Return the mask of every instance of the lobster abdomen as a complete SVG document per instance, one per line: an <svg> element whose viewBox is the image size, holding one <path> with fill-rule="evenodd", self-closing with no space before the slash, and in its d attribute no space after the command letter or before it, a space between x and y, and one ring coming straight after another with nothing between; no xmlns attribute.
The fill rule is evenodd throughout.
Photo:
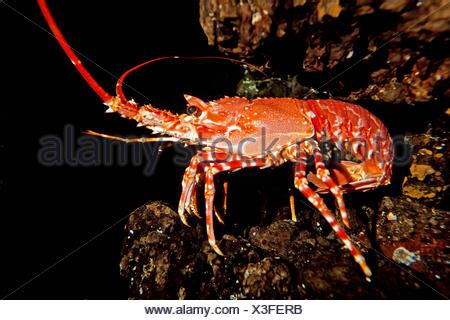
<svg viewBox="0 0 450 320"><path fill-rule="evenodd" d="M367 110L357 105L331 99L329 100L308 100L307 105L316 117L313 121L319 139L323 134L331 139L337 147L341 150L345 148L361 162L367 172L371 172L380 176L378 183L383 184L388 183L392 172L392 168L394 152L392 140L387 129L381 120Z"/></svg>

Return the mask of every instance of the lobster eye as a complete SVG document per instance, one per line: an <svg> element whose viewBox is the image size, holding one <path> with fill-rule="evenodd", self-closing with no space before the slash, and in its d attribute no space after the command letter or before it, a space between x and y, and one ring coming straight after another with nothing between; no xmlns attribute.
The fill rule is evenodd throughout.
<svg viewBox="0 0 450 320"><path fill-rule="evenodd" d="M192 105L187 107L187 113L191 115L198 116L201 114L201 110L197 107Z"/></svg>

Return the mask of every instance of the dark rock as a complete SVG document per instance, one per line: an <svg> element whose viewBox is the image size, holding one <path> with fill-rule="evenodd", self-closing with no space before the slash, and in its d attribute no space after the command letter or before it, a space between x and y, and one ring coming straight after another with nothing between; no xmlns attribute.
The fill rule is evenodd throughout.
<svg viewBox="0 0 450 320"><path fill-rule="evenodd" d="M254 226L235 235L225 233L219 243L226 256L219 256L209 248L201 219L191 229L180 222L177 214L161 202L152 202L132 213L126 228L127 234L120 266L122 275L128 279L131 292L130 297L136 299L289 299L297 298L306 299L320 298L324 299L433 297L438 298L449 294L448 281L448 254L445 240L450 214L444 211L431 211L426 207L411 203L404 198L396 199L385 197L382 202L375 226L376 239L372 242L369 235L357 226L350 234L368 260L374 272L372 282L367 282L358 266L332 233L323 235L310 228L306 223L277 219L267 225ZM352 214L351 220L362 224L359 217ZM394 255L394 251L400 247L406 250L401 249ZM407 260L409 251L413 256ZM394 214L397 220L392 220Z"/></svg>
<svg viewBox="0 0 450 320"><path fill-rule="evenodd" d="M252 57L262 65L270 65L276 74L287 72L292 76L299 75L303 86L330 91L336 96L354 101L364 98L395 104L405 103L412 104L432 101L434 97L447 97L450 64L450 22L450 5L439 0L419 1L406 0L398 1L382 1L362 0L347 2L336 0L263 1L257 0L240 1L234 0L200 0L200 21L210 45L216 46L223 52L246 58ZM374 73L378 73L378 77L374 80ZM380 70L385 71L381 77Z"/></svg>
<svg viewBox="0 0 450 320"><path fill-rule="evenodd" d="M377 243L384 255L404 267L425 283L448 296L450 292L448 285L450 268L448 261L450 250L448 243L448 229L450 225L450 212L427 207L416 202L412 202L407 198L394 198L385 197L382 202L380 208L381 212L377 225Z"/></svg>
<svg viewBox="0 0 450 320"><path fill-rule="evenodd" d="M209 291L201 281L196 281L197 277L201 277L208 273L212 273L205 259L199 259L202 243L202 229L199 224L196 228L186 228L178 222L178 215L165 205L159 202L153 202L138 209L131 214L127 226L127 232L126 243L123 249L120 266L122 275L128 278L133 297L145 297L149 299L178 298L195 298L197 294L205 290Z"/></svg>
<svg viewBox="0 0 450 320"><path fill-rule="evenodd" d="M411 201L416 201L439 208L439 207L449 209L446 199L448 192L449 185L448 164L447 160L450 155L450 151L448 143L448 133L444 131L440 133L429 129L428 133L422 134L410 135L406 137L408 142L412 147L412 161L409 168L409 173L404 179L402 186L403 194L407 196Z"/></svg>

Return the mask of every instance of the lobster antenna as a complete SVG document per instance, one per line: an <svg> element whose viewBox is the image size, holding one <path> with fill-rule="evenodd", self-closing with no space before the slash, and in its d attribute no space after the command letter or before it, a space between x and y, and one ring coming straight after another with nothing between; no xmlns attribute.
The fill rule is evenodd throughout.
<svg viewBox="0 0 450 320"><path fill-rule="evenodd" d="M82 132L89 135L96 136L108 139L121 141L124 142L128 143L132 143L139 142L137 143L157 142L179 142L180 139L173 137L151 137L131 138L127 138L109 135L101 133L96 132L91 130L86 130L88 131Z"/></svg>
<svg viewBox="0 0 450 320"><path fill-rule="evenodd" d="M105 91L86 69L73 48L68 43L57 24L52 15L45 0L38 0L38 4L48 25L56 39L72 63L87 83L102 100L106 105L114 99L110 94ZM165 57L161 57L144 62L126 71L118 80L116 92L119 98L123 101L127 101L122 89L124 79L131 73L142 67L158 61L171 59L194 60L222 60L246 66L257 71L265 76L267 75L258 66L242 61L230 58L213 56L187 57L169 56Z"/></svg>
<svg viewBox="0 0 450 320"><path fill-rule="evenodd" d="M42 12L44 17L48 24L53 34L60 45L75 67L88 84L101 99L106 103L110 102L114 98L109 94L108 94L92 76L86 69L73 49L68 43L55 21L47 5L46 0L38 0L38 4Z"/></svg>
<svg viewBox="0 0 450 320"><path fill-rule="evenodd" d="M219 60L226 61L240 65L246 66L250 69L255 70L266 77L268 76L261 70L261 68L253 64L243 61L226 57L212 56L197 56L191 57L169 56L160 57L146 61L135 66L126 71L119 77L116 88L116 93L119 98L123 101L127 101L128 100L124 94L123 89L123 85L125 78L135 71L143 67L159 61L166 60Z"/></svg>

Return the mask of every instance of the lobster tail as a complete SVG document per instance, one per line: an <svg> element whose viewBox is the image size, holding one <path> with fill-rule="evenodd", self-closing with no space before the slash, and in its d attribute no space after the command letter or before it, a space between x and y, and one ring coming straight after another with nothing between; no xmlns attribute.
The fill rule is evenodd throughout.
<svg viewBox="0 0 450 320"><path fill-rule="evenodd" d="M317 117L314 121L316 128L323 128L322 130L341 151L348 151L357 161L340 160L331 171L332 175L344 191L361 190L369 190L381 185L389 184L392 172L394 150L392 140L387 129L380 119L359 106L336 100L310 100L309 106ZM320 182L316 183L316 178L311 179L323 192L326 188Z"/></svg>

